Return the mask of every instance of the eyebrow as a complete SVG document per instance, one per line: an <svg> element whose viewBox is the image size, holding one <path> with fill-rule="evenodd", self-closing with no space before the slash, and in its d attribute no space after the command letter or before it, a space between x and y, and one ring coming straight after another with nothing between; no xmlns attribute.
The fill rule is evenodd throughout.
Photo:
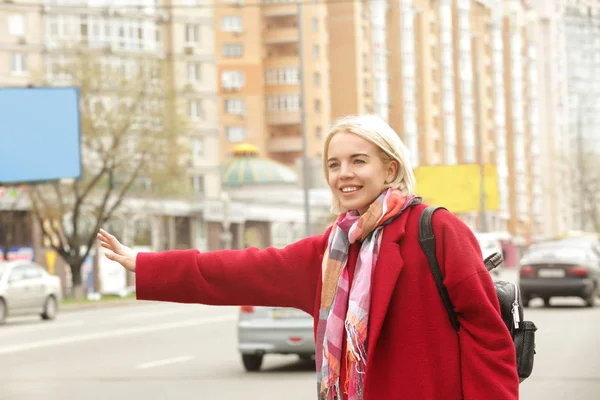
<svg viewBox="0 0 600 400"><path fill-rule="evenodd" d="M360 156L369 158L370 156L367 154L363 153L357 153L350 155L351 160L353 158L360 157L362 157ZM330 161L337 160L337 158L336 157L332 157L327 160L328 162Z"/></svg>

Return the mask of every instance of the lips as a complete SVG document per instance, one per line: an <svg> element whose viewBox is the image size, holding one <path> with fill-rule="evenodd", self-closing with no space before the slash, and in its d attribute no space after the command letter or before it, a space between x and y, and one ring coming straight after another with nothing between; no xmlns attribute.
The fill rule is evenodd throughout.
<svg viewBox="0 0 600 400"><path fill-rule="evenodd" d="M361 186L343 186L345 187L341 187L340 190L342 193L347 194L353 193L361 189L363 187Z"/></svg>

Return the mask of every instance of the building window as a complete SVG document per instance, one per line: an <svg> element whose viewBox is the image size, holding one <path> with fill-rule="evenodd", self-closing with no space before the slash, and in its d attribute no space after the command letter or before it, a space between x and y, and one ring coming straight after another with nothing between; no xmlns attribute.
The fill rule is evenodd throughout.
<svg viewBox="0 0 600 400"><path fill-rule="evenodd" d="M275 95L267 97L267 110L271 112L297 112L300 108L300 104L299 95Z"/></svg>
<svg viewBox="0 0 600 400"><path fill-rule="evenodd" d="M13 53L11 56L11 73L17 75L23 75L27 74L27 55L20 53Z"/></svg>
<svg viewBox="0 0 600 400"><path fill-rule="evenodd" d="M202 104L200 100L190 100L188 104L188 115L190 119L195 120L201 119L203 114L202 109Z"/></svg>
<svg viewBox="0 0 600 400"><path fill-rule="evenodd" d="M201 79L201 65L198 63L188 63L187 66L187 72L188 82L192 83L199 82Z"/></svg>
<svg viewBox="0 0 600 400"><path fill-rule="evenodd" d="M242 99L226 99L225 102L225 110L227 114L244 115L245 113L245 101Z"/></svg>
<svg viewBox="0 0 600 400"><path fill-rule="evenodd" d="M318 20L317 18L313 18L311 22L312 28L312 32L318 32Z"/></svg>
<svg viewBox="0 0 600 400"><path fill-rule="evenodd" d="M204 155L204 140L201 138L193 138L191 141L192 161L194 162L203 157Z"/></svg>
<svg viewBox="0 0 600 400"><path fill-rule="evenodd" d="M17 14L12 14L14 15L9 15L8 20L8 29L9 35L16 36L25 36L25 19L23 15Z"/></svg>
<svg viewBox="0 0 600 400"><path fill-rule="evenodd" d="M185 38L186 44L195 44L200 41L199 40L199 26L194 24L186 24L185 29Z"/></svg>
<svg viewBox="0 0 600 400"><path fill-rule="evenodd" d="M241 44L224 44L222 47L222 55L223 57L232 58L242 57L243 55L243 45Z"/></svg>
<svg viewBox="0 0 600 400"><path fill-rule="evenodd" d="M205 192L205 180L203 175L195 175L191 177L191 183L194 193L199 194L204 194Z"/></svg>
<svg viewBox="0 0 600 400"><path fill-rule="evenodd" d="M321 101L319 100L315 100L314 103L314 108L315 112L319 113L320 111L321 113Z"/></svg>
<svg viewBox="0 0 600 400"><path fill-rule="evenodd" d="M246 138L246 128L243 126L229 126L225 128L225 131L227 139L231 142L241 142L245 140Z"/></svg>
<svg viewBox="0 0 600 400"><path fill-rule="evenodd" d="M266 72L266 83L270 85L274 84L291 85L295 85L299 83L299 71L298 67L285 67L281 68L277 68L269 69Z"/></svg>
<svg viewBox="0 0 600 400"><path fill-rule="evenodd" d="M313 59L318 60L319 58L319 46L317 45L313 45L312 49L312 53Z"/></svg>
<svg viewBox="0 0 600 400"><path fill-rule="evenodd" d="M221 20L221 32L242 32L242 16L223 16Z"/></svg>
<svg viewBox="0 0 600 400"><path fill-rule="evenodd" d="M322 138L322 128L319 126L318 125L315 129L315 137L317 140L321 140Z"/></svg>
<svg viewBox="0 0 600 400"><path fill-rule="evenodd" d="M313 75L313 82L316 87L320 86L321 81L321 77L320 73L316 72Z"/></svg>
<svg viewBox="0 0 600 400"><path fill-rule="evenodd" d="M238 89L242 87L245 83L245 75L243 71L223 71L221 76L222 86L225 89Z"/></svg>

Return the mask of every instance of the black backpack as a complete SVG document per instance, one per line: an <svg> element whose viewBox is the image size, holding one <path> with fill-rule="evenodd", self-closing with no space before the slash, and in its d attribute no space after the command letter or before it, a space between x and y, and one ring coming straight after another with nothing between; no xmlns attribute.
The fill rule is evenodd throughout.
<svg viewBox="0 0 600 400"><path fill-rule="evenodd" d="M530 321L524 321L522 301L518 285L505 281L495 281L494 283L500 305L502 319L509 330L515 346L517 363L516 368L521 382L530 376L532 371L535 351L535 333L537 329L534 323ZM460 325L448 294L447 288L443 285L443 278L436 257L436 245L432 222L433 213L442 207L427 207L420 216L419 227L419 242L428 259L433 276L453 327L458 334ZM503 263L502 255L495 253L485 259L484 263L488 271L490 271Z"/></svg>

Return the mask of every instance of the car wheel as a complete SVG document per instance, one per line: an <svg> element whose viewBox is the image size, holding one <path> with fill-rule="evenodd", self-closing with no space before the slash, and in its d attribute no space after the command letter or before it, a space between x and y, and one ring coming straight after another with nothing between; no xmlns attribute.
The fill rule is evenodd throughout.
<svg viewBox="0 0 600 400"><path fill-rule="evenodd" d="M255 372L259 370L262 364L263 356L262 354L242 354L242 361L244 364L244 368L249 372Z"/></svg>
<svg viewBox="0 0 600 400"><path fill-rule="evenodd" d="M248 372L255 372L260 370L263 360L263 355L257 354L242 354L242 359L244 367Z"/></svg>
<svg viewBox="0 0 600 400"><path fill-rule="evenodd" d="M7 315L7 309L6 304L3 299L0 298L0 325L2 325L5 321L5 319Z"/></svg>
<svg viewBox="0 0 600 400"><path fill-rule="evenodd" d="M313 354L298 354L299 357L301 361L312 361L313 359Z"/></svg>
<svg viewBox="0 0 600 400"><path fill-rule="evenodd" d="M546 307L550 307L550 297L543 297L542 299L544 303L545 308Z"/></svg>
<svg viewBox="0 0 600 400"><path fill-rule="evenodd" d="M585 306L588 307L594 307L595 303L595 297L596 297L594 292L591 293L591 294L586 297L582 298L585 302Z"/></svg>
<svg viewBox="0 0 600 400"><path fill-rule="evenodd" d="M41 315L42 319L47 320L51 320L55 319L57 312L57 304L56 300L53 296L49 296L46 300L43 313Z"/></svg>

